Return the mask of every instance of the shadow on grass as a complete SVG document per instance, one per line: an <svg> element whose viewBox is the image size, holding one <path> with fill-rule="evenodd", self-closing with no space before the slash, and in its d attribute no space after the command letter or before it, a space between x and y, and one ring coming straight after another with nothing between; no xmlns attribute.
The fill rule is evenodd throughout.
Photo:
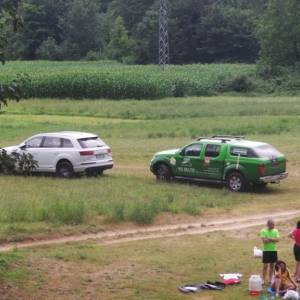
<svg viewBox="0 0 300 300"><path fill-rule="evenodd" d="M225 184L224 183L208 182L191 181L187 179L174 179L173 182L174 183L189 185L194 186L203 187L207 187L215 189L220 189L218 190L225 188Z"/></svg>
<svg viewBox="0 0 300 300"><path fill-rule="evenodd" d="M226 186L225 182L218 183L216 182L204 182L206 181L200 182L194 181L190 181L187 179L174 179L172 182L176 184L183 184L187 185L196 186L200 188L202 187L211 188L216 190L220 190L225 189L229 192L236 193L226 188ZM270 184L266 186L258 186L252 185L243 193L252 194L260 194L269 195L284 194L285 192L284 190L280 189L275 189L271 188L272 184Z"/></svg>

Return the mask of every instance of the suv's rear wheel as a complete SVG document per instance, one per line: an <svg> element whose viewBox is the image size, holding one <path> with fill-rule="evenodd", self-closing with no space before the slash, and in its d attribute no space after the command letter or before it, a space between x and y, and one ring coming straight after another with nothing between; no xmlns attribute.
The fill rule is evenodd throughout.
<svg viewBox="0 0 300 300"><path fill-rule="evenodd" d="M72 178L74 175L74 171L73 167L71 163L66 161L63 161L59 163L56 168L56 173L58 177L65 178Z"/></svg>
<svg viewBox="0 0 300 300"><path fill-rule="evenodd" d="M169 167L164 164L159 164L156 168L155 174L157 179L158 180L162 181L166 181L169 182L171 180L172 176L171 172L169 168Z"/></svg>
<svg viewBox="0 0 300 300"><path fill-rule="evenodd" d="M247 183L246 180L242 174L238 172L231 172L226 178L226 184L229 190L236 192L241 192L245 191L247 187Z"/></svg>

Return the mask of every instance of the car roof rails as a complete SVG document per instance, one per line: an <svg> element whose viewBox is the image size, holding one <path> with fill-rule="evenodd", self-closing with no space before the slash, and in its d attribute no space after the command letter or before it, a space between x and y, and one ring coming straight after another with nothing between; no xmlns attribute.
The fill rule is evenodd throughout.
<svg viewBox="0 0 300 300"><path fill-rule="evenodd" d="M234 139L240 140L245 138L244 136L240 136L224 135L213 135L215 136L207 137L200 137L195 140L199 141L205 139L212 139L221 140L222 143L225 143L230 141Z"/></svg>
<svg viewBox="0 0 300 300"><path fill-rule="evenodd" d="M211 137L214 138L219 138L223 139L221 138L236 139L245 139L245 137L243 136L239 136L225 135L215 135Z"/></svg>
<svg viewBox="0 0 300 300"><path fill-rule="evenodd" d="M195 140L199 141L205 139L210 139L213 137L199 137Z"/></svg>

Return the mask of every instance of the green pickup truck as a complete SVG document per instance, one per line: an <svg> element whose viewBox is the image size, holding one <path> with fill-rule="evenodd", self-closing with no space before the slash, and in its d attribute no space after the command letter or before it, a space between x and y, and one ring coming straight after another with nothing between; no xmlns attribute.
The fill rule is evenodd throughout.
<svg viewBox="0 0 300 300"><path fill-rule="evenodd" d="M259 186L265 186L269 183L277 183L288 176L286 169L286 157L269 144L261 142L247 140L242 137L224 135L199 138L190 144L180 149L174 149L156 153L151 161L150 166L151 172L155 174L158 180L169 181L173 179L182 179L194 181L212 182L225 183L230 190L237 192L245 191L250 185Z"/></svg>

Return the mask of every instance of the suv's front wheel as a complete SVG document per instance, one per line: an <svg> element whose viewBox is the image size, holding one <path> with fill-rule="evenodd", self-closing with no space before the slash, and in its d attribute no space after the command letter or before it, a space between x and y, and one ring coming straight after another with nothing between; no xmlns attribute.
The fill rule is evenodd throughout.
<svg viewBox="0 0 300 300"><path fill-rule="evenodd" d="M161 181L165 181L169 182L171 180L172 176L171 172L168 166L164 164L159 164L156 168L155 174L157 179L157 180Z"/></svg>
<svg viewBox="0 0 300 300"><path fill-rule="evenodd" d="M229 190L236 192L241 192L245 191L247 187L247 183L246 180L242 174L238 172L231 172L226 178L226 184Z"/></svg>
<svg viewBox="0 0 300 300"><path fill-rule="evenodd" d="M74 175L74 171L73 167L71 163L67 161L63 161L59 163L58 164L56 168L56 173L58 177L65 178L72 178Z"/></svg>

